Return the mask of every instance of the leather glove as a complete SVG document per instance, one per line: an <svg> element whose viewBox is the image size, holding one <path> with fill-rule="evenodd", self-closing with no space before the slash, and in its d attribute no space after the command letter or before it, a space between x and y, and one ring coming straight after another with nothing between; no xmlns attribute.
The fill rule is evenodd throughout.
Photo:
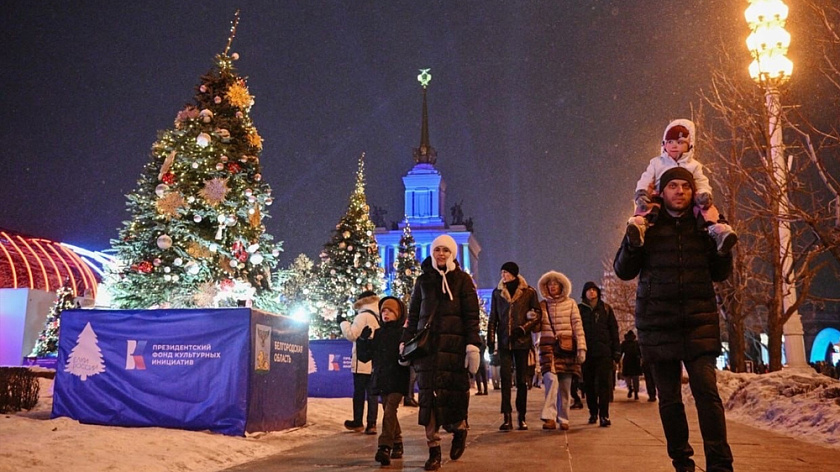
<svg viewBox="0 0 840 472"><path fill-rule="evenodd" d="M585 362L586 358L586 350L580 349L578 350L577 351L576 361L578 364L582 364Z"/></svg>
<svg viewBox="0 0 840 472"><path fill-rule="evenodd" d="M480 351L478 347L471 344L466 346L466 351L465 366L468 370L470 374L475 375L479 367L480 361Z"/></svg>
<svg viewBox="0 0 840 472"><path fill-rule="evenodd" d="M361 332L359 338L365 340L369 339L372 333L372 328L371 330L370 326L365 326L363 330Z"/></svg>
<svg viewBox="0 0 840 472"><path fill-rule="evenodd" d="M527 332L526 331L522 326L518 326L518 327L514 329L514 337L523 337L527 336Z"/></svg>
<svg viewBox="0 0 840 472"><path fill-rule="evenodd" d="M695 203L700 207L705 210L709 208L712 204L712 198L711 194L705 192L703 193L698 193L695 198Z"/></svg>
<svg viewBox="0 0 840 472"><path fill-rule="evenodd" d="M346 317L343 313L339 313L336 317L336 321L338 325L341 325L342 322L347 321L348 321Z"/></svg>
<svg viewBox="0 0 840 472"><path fill-rule="evenodd" d="M634 199L637 211L641 213L647 212L650 208L650 204L651 202L649 193L646 190L642 189L636 191Z"/></svg>

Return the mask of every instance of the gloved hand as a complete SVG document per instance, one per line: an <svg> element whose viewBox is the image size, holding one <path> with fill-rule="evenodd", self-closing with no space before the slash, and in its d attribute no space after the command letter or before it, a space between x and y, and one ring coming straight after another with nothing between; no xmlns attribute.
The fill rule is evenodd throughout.
<svg viewBox="0 0 840 472"><path fill-rule="evenodd" d="M576 361L578 364L582 364L585 362L586 358L586 350L580 349L578 350L577 351Z"/></svg>
<svg viewBox="0 0 840 472"><path fill-rule="evenodd" d="M526 331L522 326L519 326L514 329L514 334L513 332L514 337L523 337L527 336L527 332Z"/></svg>
<svg viewBox="0 0 840 472"><path fill-rule="evenodd" d="M399 349L398 364L405 367L410 365L410 361L409 361L403 357L404 347L405 349L405 344L406 343L402 342L399 345Z"/></svg>
<svg viewBox="0 0 840 472"><path fill-rule="evenodd" d="M480 361L480 351L478 347L471 344L466 346L466 351L465 366L468 370L470 374L475 375L479 367Z"/></svg>
<svg viewBox="0 0 840 472"><path fill-rule="evenodd" d="M338 325L341 325L342 322L347 321L348 321L345 315L346 314L340 313L336 316L336 321Z"/></svg>
<svg viewBox="0 0 840 472"><path fill-rule="evenodd" d="M642 213L647 212L650 208L649 206L651 202L650 196L647 190L642 189L636 191L634 198L635 203L637 212Z"/></svg>
<svg viewBox="0 0 840 472"><path fill-rule="evenodd" d="M695 198L695 203L700 207L705 210L709 208L712 204L712 198L711 194L706 192L702 193L698 193Z"/></svg>
<svg viewBox="0 0 840 472"><path fill-rule="evenodd" d="M364 340L368 339L371 335L372 334L372 330L369 326L365 326L363 330L361 332L359 338Z"/></svg>

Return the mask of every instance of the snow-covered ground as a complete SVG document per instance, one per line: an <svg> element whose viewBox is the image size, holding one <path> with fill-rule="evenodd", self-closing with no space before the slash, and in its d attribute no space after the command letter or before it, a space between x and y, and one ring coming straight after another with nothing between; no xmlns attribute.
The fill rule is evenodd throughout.
<svg viewBox="0 0 840 472"><path fill-rule="evenodd" d="M342 423L352 409L350 399L309 398L306 427L240 438L208 433L158 428L129 428L85 425L67 418L49 419L52 403L52 381L42 379L40 402L33 410L0 416L0 471L108 470L114 472L153 471L214 471L284 451L342 430ZM718 372L720 392L727 408L727 418L809 442L840 449L840 382L812 372L786 371L762 375ZM416 409L402 408L399 416L416 414ZM684 391L686 397L691 398L686 384Z"/></svg>

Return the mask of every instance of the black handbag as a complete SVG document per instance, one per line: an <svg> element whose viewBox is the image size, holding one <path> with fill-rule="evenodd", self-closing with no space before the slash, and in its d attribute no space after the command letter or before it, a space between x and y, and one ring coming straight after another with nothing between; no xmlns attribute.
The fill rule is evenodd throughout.
<svg viewBox="0 0 840 472"><path fill-rule="evenodd" d="M432 338L431 327L432 321L434 317L434 312L424 327L411 339L405 343L402 356L405 361L414 361L427 356L431 353L431 336Z"/></svg>

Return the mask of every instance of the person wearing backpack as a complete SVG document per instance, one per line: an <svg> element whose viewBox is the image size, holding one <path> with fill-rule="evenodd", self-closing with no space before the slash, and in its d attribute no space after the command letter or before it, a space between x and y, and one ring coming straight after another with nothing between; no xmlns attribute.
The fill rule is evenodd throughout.
<svg viewBox="0 0 840 472"><path fill-rule="evenodd" d="M380 299L374 291L363 291L352 305L356 313L351 324L342 313L338 315L337 321L345 338L353 343L351 370L354 382L353 403L353 419L345 421L344 426L351 431L360 432L364 430L365 434L373 435L377 434L376 428L378 409L378 398L372 391L372 360L373 353L372 340L380 326L378 320L378 303ZM362 421L366 402L367 403L366 428Z"/></svg>

